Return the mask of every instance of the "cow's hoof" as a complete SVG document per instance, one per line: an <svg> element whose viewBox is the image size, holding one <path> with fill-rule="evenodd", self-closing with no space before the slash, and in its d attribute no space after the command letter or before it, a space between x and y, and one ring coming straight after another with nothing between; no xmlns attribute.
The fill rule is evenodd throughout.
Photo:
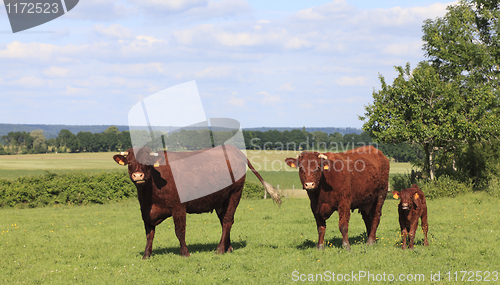
<svg viewBox="0 0 500 285"><path fill-rule="evenodd" d="M149 259L150 257L150 255L144 255L142 259L145 260L145 259Z"/></svg>
<svg viewBox="0 0 500 285"><path fill-rule="evenodd" d="M324 244L318 244L317 247L318 250L320 251L324 250Z"/></svg>
<svg viewBox="0 0 500 285"><path fill-rule="evenodd" d="M372 245L375 244L375 239L369 238L368 237L367 243L368 245Z"/></svg>
<svg viewBox="0 0 500 285"><path fill-rule="evenodd" d="M348 243L343 243L342 246L348 251L350 251L350 244Z"/></svg>

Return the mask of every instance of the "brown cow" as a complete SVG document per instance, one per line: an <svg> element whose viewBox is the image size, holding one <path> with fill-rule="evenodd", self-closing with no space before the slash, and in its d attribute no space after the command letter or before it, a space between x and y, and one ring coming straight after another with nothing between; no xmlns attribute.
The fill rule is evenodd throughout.
<svg viewBox="0 0 500 285"><path fill-rule="evenodd" d="M318 249L323 249L324 238L326 227L326 221L336 209L339 214L339 227L343 240L342 244L345 249L350 250L348 238L348 227L350 216L350 210L359 209L365 224L368 238L366 243L373 244L376 240L376 231L380 221L381 211L388 189L389 167L389 161L382 152L371 146L364 146L342 153L329 153L321 154L317 152L303 152L296 158L286 158L286 162L290 167L299 167L299 174L303 188L307 191L310 201L310 205L316 221L319 236L317 245Z"/></svg>
<svg viewBox="0 0 500 285"><path fill-rule="evenodd" d="M406 250L407 235L409 231L409 237L410 241L409 248L414 249L414 241L419 219L420 217L422 227L425 237L424 242L424 246L429 246L427 235L428 230L427 211L425 196L422 190L418 186L414 184L411 188L405 189L400 192L394 191L392 192L394 199L401 199L401 200L398 206L399 221L401 230L402 239L403 241L402 248Z"/></svg>
<svg viewBox="0 0 500 285"><path fill-rule="evenodd" d="M241 151L231 145L224 146L193 152L172 152L150 153L149 148L142 148L135 154L133 148L124 153L112 157L119 165L127 165L130 178L137 188L139 202L146 232L147 242L143 259L150 257L152 253L152 245L156 226L172 215L175 226L175 233L180 243L180 253L184 256L190 256L185 241L186 213L199 213L216 211L222 227L222 234L220 242L217 248L217 253L231 252L230 230L234 221L234 215L240 200L245 180L246 163L264 186L266 190L276 202L281 203L278 193L271 185L264 181ZM219 185L223 172L230 173L233 183L217 192L192 200L182 203L177 190L176 184L189 182L200 188L209 185ZM171 166L176 161L189 158L193 159L190 171L182 172L181 177L177 176L175 182ZM226 159L221 159L214 156L222 148ZM238 176L234 174L239 172L242 176Z"/></svg>

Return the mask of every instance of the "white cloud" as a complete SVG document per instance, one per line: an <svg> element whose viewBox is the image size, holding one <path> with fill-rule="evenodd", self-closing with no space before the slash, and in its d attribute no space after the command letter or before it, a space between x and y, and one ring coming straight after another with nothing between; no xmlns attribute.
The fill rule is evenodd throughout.
<svg viewBox="0 0 500 285"><path fill-rule="evenodd" d="M344 76L334 81L340 86L365 86L368 80L366 77L354 77Z"/></svg>
<svg viewBox="0 0 500 285"><path fill-rule="evenodd" d="M78 5L63 17L70 19L82 19L87 21L91 20L98 21L116 21L116 20L138 15L137 8L122 0L115 1L103 0L87 0L83 1L79 1Z"/></svg>
<svg viewBox="0 0 500 285"><path fill-rule="evenodd" d="M259 99L259 102L266 105L269 104L273 104L277 103L281 101L280 97L277 95L272 96L272 95L265 91L262 91L255 94L258 95Z"/></svg>
<svg viewBox="0 0 500 285"><path fill-rule="evenodd" d="M132 33L129 29L118 24L115 24L107 27L105 27L102 25L94 25L93 30L96 34L103 36L110 37L108 38L125 39L129 39L133 37Z"/></svg>
<svg viewBox="0 0 500 285"><path fill-rule="evenodd" d="M237 68L230 66L211 66L201 70L195 71L185 71L176 73L175 78L179 80L190 80L194 79L198 80L215 79L226 79L233 78L237 73Z"/></svg>
<svg viewBox="0 0 500 285"><path fill-rule="evenodd" d="M67 85L64 94L72 96L87 96L90 94L90 90L86 88L76 87L70 86L72 85Z"/></svg>
<svg viewBox="0 0 500 285"><path fill-rule="evenodd" d="M296 88L291 84L294 82L288 82L279 87L280 90L287 91L294 91Z"/></svg>
<svg viewBox="0 0 500 285"><path fill-rule="evenodd" d="M309 20L314 20L318 21L327 19L325 16L317 12L313 11L313 8L307 8L309 9L304 9L297 12L296 17L300 18L298 19Z"/></svg>
<svg viewBox="0 0 500 285"><path fill-rule="evenodd" d="M301 103L298 105L297 104L298 109L302 109L309 110L315 108L314 105L310 104L312 103L303 102Z"/></svg>
<svg viewBox="0 0 500 285"><path fill-rule="evenodd" d="M246 105L246 103L244 99L242 98L238 98L234 97L232 98L227 102L231 105L237 107L245 107Z"/></svg>
<svg viewBox="0 0 500 285"><path fill-rule="evenodd" d="M411 42L399 43L389 44L384 48L381 51L389 55L398 56L412 56L410 55L421 53L423 42L421 41L413 41L415 42Z"/></svg>
<svg viewBox="0 0 500 285"><path fill-rule="evenodd" d="M34 76L25 76L13 81L6 82L8 86L9 85L13 86L17 86L21 88L37 88L48 87L49 84L50 86L50 81L42 80L44 79Z"/></svg>
<svg viewBox="0 0 500 285"><path fill-rule="evenodd" d="M188 10L193 8L202 6L206 6L208 2L207 0L167 0L169 1L161 0L132 0L130 1L148 12L149 9L151 13L160 12L176 12Z"/></svg>
<svg viewBox="0 0 500 285"><path fill-rule="evenodd" d="M69 73L69 69L61 67L55 66L50 66L50 67L46 69L42 72L45 76L50 77L67 77Z"/></svg>
<svg viewBox="0 0 500 285"><path fill-rule="evenodd" d="M198 21L201 19L207 19L225 17L243 14L251 11L250 5L244 0L221 0L219 1L208 1L207 6L201 6L195 7L186 12L185 15L186 17L190 17Z"/></svg>

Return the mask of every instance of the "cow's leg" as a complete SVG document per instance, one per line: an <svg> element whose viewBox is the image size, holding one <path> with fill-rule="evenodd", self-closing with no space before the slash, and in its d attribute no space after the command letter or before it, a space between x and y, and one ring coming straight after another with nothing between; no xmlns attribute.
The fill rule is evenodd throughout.
<svg viewBox="0 0 500 285"><path fill-rule="evenodd" d="M315 215L316 223L317 224L318 238L317 249L320 250L324 250L324 238L326 230L326 220L320 216L319 215Z"/></svg>
<svg viewBox="0 0 500 285"><path fill-rule="evenodd" d="M370 215L372 219L371 223L370 232L367 232L368 237L367 242L367 244L374 244L376 241L376 232L380 221L382 209L385 199L386 192L387 188L379 194L376 200L375 200L370 212Z"/></svg>
<svg viewBox="0 0 500 285"><path fill-rule="evenodd" d="M402 249L406 249L406 243L408 231L407 231L406 227L401 230L402 242Z"/></svg>
<svg viewBox="0 0 500 285"><path fill-rule="evenodd" d="M370 235L371 231L372 222L373 218L370 215L370 210L366 211L364 209L360 211L362 212L361 213L362 217L365 224L367 237Z"/></svg>
<svg viewBox="0 0 500 285"><path fill-rule="evenodd" d="M427 234L428 232L428 224L427 213L426 209L425 209L421 218L421 223L424 235L424 246L429 246Z"/></svg>
<svg viewBox="0 0 500 285"><path fill-rule="evenodd" d="M150 225L145 222L145 224L144 222L145 227L147 242L144 253L143 259L146 259L150 257L152 253L152 247L155 231L155 226L151 225Z"/></svg>
<svg viewBox="0 0 500 285"><path fill-rule="evenodd" d="M217 248L216 251L217 254L222 254L226 252L227 251L232 251L232 249L230 239L230 230L232 225L234 221L234 219L230 219L227 216L228 211L227 207L223 207L219 209L216 209L217 214L219 218L222 229L221 239Z"/></svg>
<svg viewBox="0 0 500 285"><path fill-rule="evenodd" d="M174 223L175 227L175 233L179 241L180 245L180 254L183 256L190 256L190 254L187 248L185 241L186 216L186 212L185 208L183 208L178 211L174 211L173 218Z"/></svg>
<svg viewBox="0 0 500 285"><path fill-rule="evenodd" d="M348 239L348 228L350 217L350 207L344 205L343 207L339 207L339 228L342 235L342 240L343 238L342 244L345 249L350 250L350 245Z"/></svg>
<svg viewBox="0 0 500 285"><path fill-rule="evenodd" d="M409 249L413 249L414 247L414 242L417 226L418 228L418 218L415 218L411 223L409 235L410 242L409 247Z"/></svg>
<svg viewBox="0 0 500 285"><path fill-rule="evenodd" d="M237 207L241 198L242 188L240 190L233 193L230 198L227 204L222 206L221 208L217 208L216 211L220 221L222 228L222 232L221 239L216 252L220 254L227 252L232 252L233 248L231 245L230 233L232 226L234 223L234 215Z"/></svg>

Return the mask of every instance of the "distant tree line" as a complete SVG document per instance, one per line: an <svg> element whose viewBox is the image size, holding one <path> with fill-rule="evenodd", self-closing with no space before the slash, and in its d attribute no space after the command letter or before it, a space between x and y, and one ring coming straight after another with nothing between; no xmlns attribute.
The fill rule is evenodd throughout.
<svg viewBox="0 0 500 285"><path fill-rule="evenodd" d="M67 129L62 129L56 138L51 138L47 140L44 135L42 130L37 130L30 132L11 132L1 137L0 154L23 154L52 153L57 152L61 153L68 152L72 153L83 152L104 152L125 150L131 147L130 135L128 131L124 131L120 132L117 127L112 126L101 133L94 133L81 131L75 135Z"/></svg>
<svg viewBox="0 0 500 285"><path fill-rule="evenodd" d="M251 150L274 150L297 151L306 151L304 150L323 152L343 152L360 146L371 145L379 149L387 156L398 162L407 162L420 160L424 158L424 152L419 146L407 143L392 144L374 142L368 132L363 132L359 134L354 133L344 134L337 132L330 134L325 133L321 131L308 132L304 129L300 130L296 129L291 131L286 130L282 132L275 130L270 130L266 132L256 131L243 131L246 149Z"/></svg>
<svg viewBox="0 0 500 285"><path fill-rule="evenodd" d="M386 155L399 162L406 162L419 160L423 158L424 154L420 147L406 143L394 144L374 143L367 131L360 134L352 133L343 135L337 132L330 134L320 131L306 132L308 131L296 129L289 131L270 130L265 132L259 131L243 131L246 150L277 150L302 151L307 150L325 152L343 152L359 146L372 145L378 148ZM116 127L112 126L101 133L95 133L80 131L76 135L66 129L61 130L56 138L46 139L41 130L29 132L11 132L1 138L3 145L0 149L0 154L26 154L59 152L60 153L68 152L72 153L83 152L110 152L123 151L132 147L132 142L129 130L120 132ZM208 130L180 130L182 131L169 133L163 140L157 140L147 145L154 149L161 149L164 142L168 150L174 151L197 150L224 143L234 137L235 131L222 131L212 132ZM145 144L151 140L151 135L146 131L136 131L133 135L135 143ZM156 132L152 136L159 138L166 133Z"/></svg>

